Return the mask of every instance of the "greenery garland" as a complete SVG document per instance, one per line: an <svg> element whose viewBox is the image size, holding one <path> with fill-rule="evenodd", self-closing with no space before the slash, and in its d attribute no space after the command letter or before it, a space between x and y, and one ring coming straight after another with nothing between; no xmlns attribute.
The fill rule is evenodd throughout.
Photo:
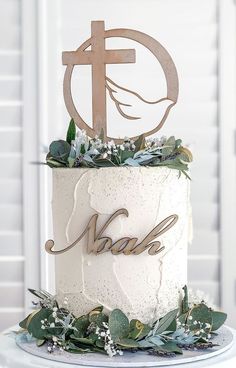
<svg viewBox="0 0 236 368"><path fill-rule="evenodd" d="M36 306L38 308L19 324L21 328L20 333L34 340L39 347L47 343L47 350L52 353L57 350L65 350L72 353L89 353L93 352L106 353L110 356L121 355L126 351L145 351L150 354L170 357L183 353L183 349L207 349L216 346L211 340L216 331L222 326L228 316L224 312L215 311L207 306L204 301L198 304L191 305L188 301L188 291L185 285L183 295L180 307L171 311L151 325L143 323L136 319L129 320L125 314L119 309L115 309L108 315L103 312L103 307L99 306L87 314L77 318L67 308L68 300L63 301L65 306L61 307L53 296L47 292L29 289L30 292L40 299Z"/></svg>
<svg viewBox="0 0 236 368"><path fill-rule="evenodd" d="M70 167L68 168L79 167L97 168L104 167L129 166L135 167L146 166L159 167L163 166L178 170L180 174L182 173L189 178L187 173L189 164L192 160L192 155L189 149L182 146L182 141L172 136L167 139L166 137L147 139L142 135L135 141L125 138L122 144L118 145L113 142L115 141L104 142L103 131L99 137L91 139L87 136L85 131L77 131L73 119L70 122L67 133L66 140L60 140L54 141L50 144L49 151L46 158L46 163L51 167Z"/></svg>

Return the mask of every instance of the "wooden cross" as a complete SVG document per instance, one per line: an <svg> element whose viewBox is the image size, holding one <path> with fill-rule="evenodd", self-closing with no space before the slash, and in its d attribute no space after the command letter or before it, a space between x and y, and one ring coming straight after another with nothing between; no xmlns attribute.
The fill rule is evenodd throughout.
<svg viewBox="0 0 236 368"><path fill-rule="evenodd" d="M104 21L91 21L91 51L87 50L79 51L73 51L63 52L62 59L63 65L92 65L92 99L93 121L93 129L98 136L99 136L103 128L104 137L107 137L106 106L106 85L105 81L106 75L106 64L135 63L135 49L129 49L107 50L105 48L105 30Z"/></svg>

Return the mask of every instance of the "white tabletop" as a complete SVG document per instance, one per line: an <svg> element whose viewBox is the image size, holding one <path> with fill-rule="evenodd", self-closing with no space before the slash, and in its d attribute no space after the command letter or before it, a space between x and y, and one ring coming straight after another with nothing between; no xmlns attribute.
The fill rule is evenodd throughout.
<svg viewBox="0 0 236 368"><path fill-rule="evenodd" d="M26 352L17 347L15 341L13 337L2 333L0 336L0 368L69 368L84 368L84 367L77 365L61 363L37 357ZM203 368L207 367L214 368L232 368L236 367L236 342L235 342L232 348L220 355L209 359L189 364L181 364L175 365L172 367L181 368ZM236 330L232 330L233 333L236 341L236 334ZM11 329L13 330L17 330L17 327Z"/></svg>

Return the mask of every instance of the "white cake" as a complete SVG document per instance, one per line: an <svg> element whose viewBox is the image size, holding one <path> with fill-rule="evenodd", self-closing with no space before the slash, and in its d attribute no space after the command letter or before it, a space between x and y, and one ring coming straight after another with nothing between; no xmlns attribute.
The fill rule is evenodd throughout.
<svg viewBox="0 0 236 368"><path fill-rule="evenodd" d="M144 322L151 322L174 308L178 307L179 296L182 288L187 282L187 250L191 232L190 181L176 170L163 167L132 167L110 167L98 169L75 168L71 169L65 168L53 169L53 198L52 202L54 235L55 244L53 249L58 251L67 247L79 237L86 228L92 216L98 213L97 228L97 234L113 213L120 209L126 209L129 215L120 214L109 225L101 236L107 236L111 238L113 243L123 237L138 238L137 244L141 242L158 224L171 215L178 215L178 221L158 238L164 248L156 255L149 255L149 248L139 254L112 254L111 250L99 254L89 253L88 234L69 250L55 256L56 291L60 302L67 296L70 309L78 316L86 313L98 305L103 305L107 311L118 308L124 311L129 318L137 318Z"/></svg>

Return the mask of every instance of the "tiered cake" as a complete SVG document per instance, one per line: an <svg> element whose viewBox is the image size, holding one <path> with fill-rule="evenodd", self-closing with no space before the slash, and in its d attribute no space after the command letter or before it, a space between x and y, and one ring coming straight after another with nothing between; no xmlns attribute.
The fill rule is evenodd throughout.
<svg viewBox="0 0 236 368"><path fill-rule="evenodd" d="M151 322L178 306L179 294L183 286L187 281L187 249L191 234L191 211L189 199L190 183L184 176L179 178L178 171L168 168L134 167L114 167L116 168L86 169L53 169L53 222L55 241L54 251L63 249L75 241L85 230L91 218L94 214L98 215L95 233L100 237L111 237L113 245L120 238L137 238L136 244L132 244L132 249L142 242L155 227L171 215L178 215L177 222L167 230L167 224L155 233L160 235L150 241L160 241L159 253L152 255L148 254L152 246L144 244L140 254L124 254L122 250L126 244L125 239L119 245L120 254L114 250L114 246L100 254L94 254L91 250L92 242L87 233L83 237L72 249L56 256L56 289L60 302L67 296L70 308L77 316L87 313L98 305L103 305L108 312L119 307L131 318L137 318L145 322ZM111 216L119 209L126 209L128 213L119 215L113 219L106 229L99 234L102 228ZM171 219L167 223L174 222L177 218Z"/></svg>

